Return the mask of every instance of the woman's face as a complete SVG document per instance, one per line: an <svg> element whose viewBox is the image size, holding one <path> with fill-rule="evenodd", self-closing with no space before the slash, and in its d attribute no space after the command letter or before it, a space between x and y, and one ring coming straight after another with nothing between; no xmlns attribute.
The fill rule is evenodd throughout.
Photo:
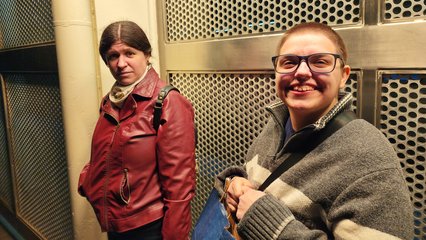
<svg viewBox="0 0 426 240"><path fill-rule="evenodd" d="M147 67L149 56L146 56L143 51L133 48L122 42L118 41L112 45L106 54L107 64L112 74L116 80L122 85L129 85L133 83L139 79L144 73Z"/></svg>
<svg viewBox="0 0 426 240"><path fill-rule="evenodd" d="M333 71L329 73L319 73L311 72L305 61L301 62L297 70L289 74L284 74L276 73L277 91L278 95L285 104L289 108L290 114L294 114L294 116L308 117L314 122L329 111L337 102L339 88L343 88L350 73L350 67L346 65L342 69L342 61L336 58L336 65ZM316 53L329 53L338 54L336 45L331 40L321 33L316 32L314 33L296 33L288 38L280 48L280 55L289 54L304 56Z"/></svg>

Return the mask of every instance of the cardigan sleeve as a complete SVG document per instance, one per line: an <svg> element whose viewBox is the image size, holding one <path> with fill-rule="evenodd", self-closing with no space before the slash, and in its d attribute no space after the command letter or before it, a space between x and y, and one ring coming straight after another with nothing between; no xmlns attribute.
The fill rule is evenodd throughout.
<svg viewBox="0 0 426 240"><path fill-rule="evenodd" d="M335 200L328 214L328 218L332 226L333 233L336 237L345 239L357 236L364 239L370 236L375 236L374 239L413 239L413 230L414 228L412 215L413 211L408 190L404 191L407 187L402 177L400 169L391 168L373 172L357 180L347 187Z"/></svg>
<svg viewBox="0 0 426 240"><path fill-rule="evenodd" d="M325 214L327 225L334 239L396 239L413 239L413 230L412 211L410 201L406 191L401 191L406 185L401 179L400 171L396 169L387 169L382 171L374 172L359 179L345 189L335 201L329 212ZM238 225L238 231L242 239L327 239L327 233L318 229L312 230L296 219L289 208L281 201L270 195L266 195L258 200L251 206Z"/></svg>
<svg viewBox="0 0 426 240"><path fill-rule="evenodd" d="M221 172L216 176L214 186L218 191L219 195L223 195L224 193L224 189L223 189L225 181L225 179L228 177L232 177L230 178L237 176L245 178L247 178L247 174L243 167L236 166L232 166L227 168Z"/></svg>

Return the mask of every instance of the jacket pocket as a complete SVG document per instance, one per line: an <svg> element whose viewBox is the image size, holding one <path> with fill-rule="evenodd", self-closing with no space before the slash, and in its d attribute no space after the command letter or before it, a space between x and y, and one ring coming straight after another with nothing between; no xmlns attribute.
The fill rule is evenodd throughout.
<svg viewBox="0 0 426 240"><path fill-rule="evenodd" d="M120 185L120 197L123 202L127 205L130 203L131 194L131 190L129 181L128 176L128 170L126 167L123 171L123 174L122 179Z"/></svg>

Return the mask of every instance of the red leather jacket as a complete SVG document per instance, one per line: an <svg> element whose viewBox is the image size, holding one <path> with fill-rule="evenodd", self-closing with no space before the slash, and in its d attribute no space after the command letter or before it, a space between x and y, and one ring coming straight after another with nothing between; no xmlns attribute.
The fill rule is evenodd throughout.
<svg viewBox="0 0 426 240"><path fill-rule="evenodd" d="M79 193L87 198L94 209L103 231L122 232L137 228L146 224L164 217L162 231L163 239L187 239L191 226L191 217L190 202L194 195L195 189L195 155L194 112L191 103L176 91L171 91L164 102L162 116L162 123L157 134L153 126L153 106L160 90L166 84L160 80L155 70L151 68L142 82L138 84L126 100L120 112L112 108L108 97L104 98L101 104L100 115L93 135L91 159L81 172L79 182Z"/></svg>

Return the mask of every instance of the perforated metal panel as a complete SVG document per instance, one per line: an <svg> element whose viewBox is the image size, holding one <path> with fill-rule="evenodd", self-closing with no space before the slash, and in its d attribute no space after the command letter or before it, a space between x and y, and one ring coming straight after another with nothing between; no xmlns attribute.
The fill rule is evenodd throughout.
<svg viewBox="0 0 426 240"><path fill-rule="evenodd" d="M357 113L357 106L358 100L357 102L358 94L358 84L361 78L360 77L360 72L358 71L352 71L346 83L346 85L344 89L344 91L351 94L353 98L353 102L352 105L351 110Z"/></svg>
<svg viewBox="0 0 426 240"><path fill-rule="evenodd" d="M303 1L297 0L280 1L264 0L253 1L245 0L220 0L198 1L170 0L166 0L165 5L165 12L167 31L167 40L171 42L217 38L231 36L251 35L257 33L281 31L285 30L300 22L313 21L322 22L331 25L352 25L362 23L362 1L358 0L346 1L348 0L334 0L330 1L314 0Z"/></svg>
<svg viewBox="0 0 426 240"><path fill-rule="evenodd" d="M10 168L11 170L8 152L6 129L4 111L3 103L2 99L3 99L2 93L0 91L0 184L0 201L12 211L14 208L14 201L12 183L12 178Z"/></svg>
<svg viewBox="0 0 426 240"><path fill-rule="evenodd" d="M197 162L198 166L196 195L193 202L193 222L197 219L212 188L214 177L221 171L231 165L243 165L245 154L253 139L259 134L267 119L264 107L276 99L275 88L275 77L273 73L255 73L251 74L237 73L224 73L220 74L208 73L170 73L169 80L175 86L191 101L195 109L198 134L197 155Z"/></svg>
<svg viewBox="0 0 426 240"><path fill-rule="evenodd" d="M383 0L384 9L381 11L384 12L383 19L385 22L400 21L406 21L407 19L411 19L415 18L424 19L426 16L426 0Z"/></svg>
<svg viewBox="0 0 426 240"><path fill-rule="evenodd" d="M14 169L14 174L16 178L16 189L17 215L45 239L73 239L73 231L68 180L68 176L65 149L59 86L57 76L48 74L11 74L5 76L7 102L8 106L11 140Z"/></svg>
<svg viewBox="0 0 426 240"><path fill-rule="evenodd" d="M265 109L271 102L277 100L275 88L275 76L273 72L260 73L169 73L169 81L175 86L191 101L195 109L198 134L197 155L197 162L198 166L196 195L193 202L193 218L194 224L201 212L209 193L213 186L213 182L216 175L227 167L234 165L241 166L244 162L244 157L253 140L262 130L268 119ZM352 73L345 90L356 96L357 89L356 84L358 73Z"/></svg>
<svg viewBox="0 0 426 240"><path fill-rule="evenodd" d="M0 27L1 31L0 38L0 48L12 48L43 43L54 41L54 34L53 19L51 11L51 0L2 0L0 3Z"/></svg>
<svg viewBox="0 0 426 240"><path fill-rule="evenodd" d="M382 89L380 119L380 128L388 138L396 150L401 162L414 206L415 239L425 239L426 231L426 197L425 190L426 188L425 173L426 164L425 160L426 152L426 74L413 72L411 73L394 73L388 74L382 71Z"/></svg>

